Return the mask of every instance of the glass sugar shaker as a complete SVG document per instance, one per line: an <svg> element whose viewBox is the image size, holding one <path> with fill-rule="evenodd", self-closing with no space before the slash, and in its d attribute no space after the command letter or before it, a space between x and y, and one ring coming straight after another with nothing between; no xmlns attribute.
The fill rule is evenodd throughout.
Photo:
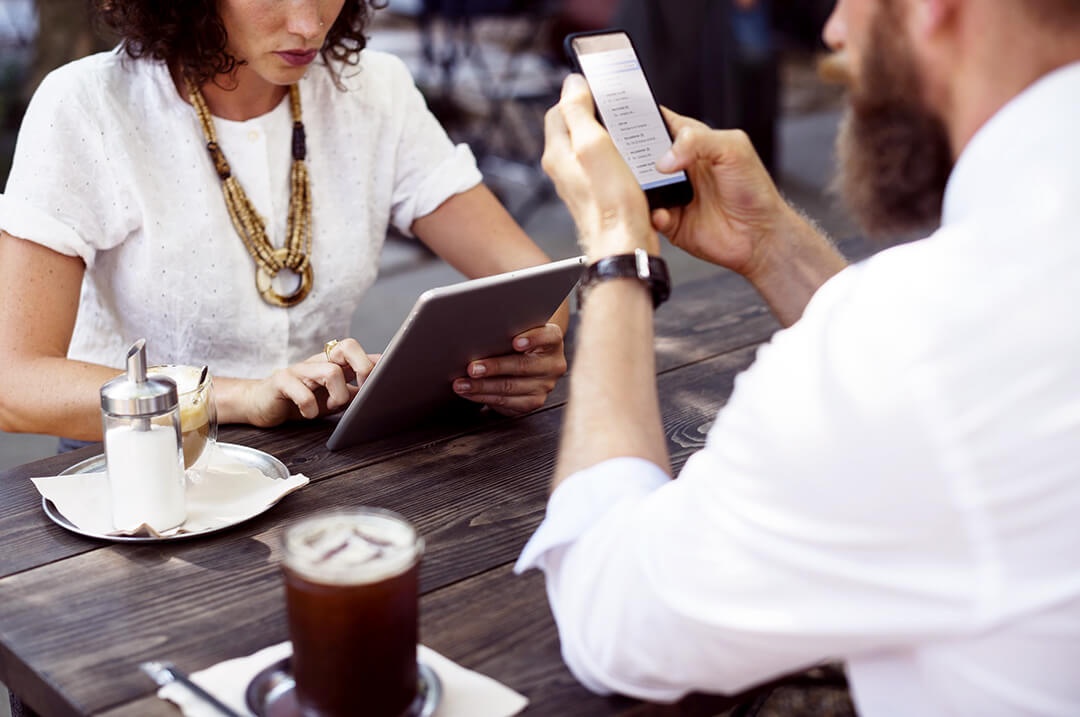
<svg viewBox="0 0 1080 717"><path fill-rule="evenodd" d="M114 527L120 531L135 530L144 524L159 532L179 526L186 519L185 486L178 393L175 382L164 375L147 375L145 339L139 339L127 350L127 373L105 383L100 390L105 453Z"/></svg>

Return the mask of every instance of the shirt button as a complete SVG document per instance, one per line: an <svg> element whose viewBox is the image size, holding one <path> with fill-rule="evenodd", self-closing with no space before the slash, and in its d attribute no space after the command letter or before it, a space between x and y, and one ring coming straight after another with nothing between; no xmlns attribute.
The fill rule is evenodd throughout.
<svg viewBox="0 0 1080 717"><path fill-rule="evenodd" d="M248 139L252 142L256 142L259 138L259 132L254 130L249 132Z"/></svg>

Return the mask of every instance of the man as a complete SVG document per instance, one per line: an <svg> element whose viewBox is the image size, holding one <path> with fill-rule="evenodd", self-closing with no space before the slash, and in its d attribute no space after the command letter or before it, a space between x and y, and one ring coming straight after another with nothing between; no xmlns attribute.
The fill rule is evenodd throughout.
<svg viewBox="0 0 1080 717"><path fill-rule="evenodd" d="M851 267L781 199L739 132L708 131L690 119L667 114L677 139L660 170L689 169L698 196L686 209L649 213L642 195L599 124L581 78L568 78L560 104L548 114L545 166L570 209L590 260L658 248L657 229L680 248L746 275L785 325L741 377L702 449L672 482L655 389L650 292L638 278L594 281L586 295L563 440L547 517L521 556L518 568L542 567L567 663L586 687L666 702L691 691L733 692L831 657L845 660L856 706L863 715L1080 715L1080 369L1080 277L1080 2L1065 0L839 0L825 30L826 42L847 57L853 101L840 144L843 188L871 234L903 229L941 214L942 227L926 240L892 248Z"/></svg>

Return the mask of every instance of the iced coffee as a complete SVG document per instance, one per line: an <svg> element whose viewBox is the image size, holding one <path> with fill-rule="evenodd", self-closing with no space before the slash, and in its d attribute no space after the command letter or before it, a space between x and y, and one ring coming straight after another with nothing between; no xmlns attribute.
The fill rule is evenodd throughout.
<svg viewBox="0 0 1080 717"><path fill-rule="evenodd" d="M173 365L151 366L147 372L166 375L177 383L185 468L190 468L200 457L210 441L216 440L217 430L217 420L212 387L212 381L210 375L203 376L201 368L193 366Z"/></svg>
<svg viewBox="0 0 1080 717"><path fill-rule="evenodd" d="M418 577L423 541L405 519L395 513L374 509L360 509L308 518L285 531L283 567L289 632L293 646L292 667L299 701L304 715L330 716L363 714L372 717L400 717L416 696L418 684L416 649L418 638Z"/></svg>

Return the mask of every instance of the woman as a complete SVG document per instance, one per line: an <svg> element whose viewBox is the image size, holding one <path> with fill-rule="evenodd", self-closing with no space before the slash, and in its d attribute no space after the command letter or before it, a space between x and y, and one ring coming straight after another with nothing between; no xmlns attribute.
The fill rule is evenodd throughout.
<svg viewBox="0 0 1080 717"><path fill-rule="evenodd" d="M351 315L373 280L388 221L416 236L457 269L474 278L547 261L484 186L469 150L451 145L399 60L362 47L370 10L364 0L228 0L176 3L103 0L97 11L122 40L122 51L91 56L57 69L42 83L25 115L7 188L0 200L0 280L6 295L0 324L0 429L99 440L98 387L115 374L129 342L145 335L152 363L208 363L215 380L219 421L266 426L341 409L374 364L354 339L327 342L346 334ZM567 320L565 305L550 323L515 339L516 355L476 361L454 388L463 396L510 415L538 408L565 369L562 340Z"/></svg>

